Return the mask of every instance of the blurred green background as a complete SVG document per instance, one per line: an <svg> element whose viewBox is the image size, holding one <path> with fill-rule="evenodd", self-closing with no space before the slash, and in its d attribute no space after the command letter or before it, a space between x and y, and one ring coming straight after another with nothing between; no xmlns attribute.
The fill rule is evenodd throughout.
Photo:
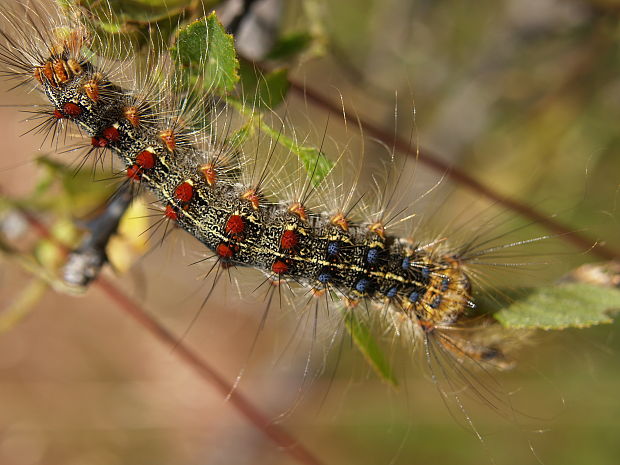
<svg viewBox="0 0 620 465"><path fill-rule="evenodd" d="M314 38L302 59L292 62L291 78L338 103L340 98L361 117L409 139L411 132L420 145L494 189L559 219L570 227L620 251L617 201L620 173L618 118L620 114L620 3L610 0L414 1L378 0L334 1L284 1L281 35L308 33ZM536 334L520 356L518 369L485 380L496 391L508 392L518 414L505 407L499 412L465 397L465 414L452 404L452 416L419 360L397 347L390 351L402 387L396 392L379 380L347 340L330 343L329 318L321 323L309 375L303 375L312 339L312 325L297 331L295 315L274 308L251 356L247 357L264 308L250 292L261 279L243 271L244 299L239 299L234 285L225 283L184 339L232 381L244 369L239 389L328 464L616 464L620 459L620 386L618 324L590 329ZM23 465L50 464L285 464L294 463L246 422L212 389L126 317L99 291L92 288L83 299L47 292L26 320L0 335L0 463ZM116 281L176 334L183 334L209 288L197 278L206 270L186 266L202 255L188 236L178 233ZM16 137L27 129L16 109L2 108L0 129L5 147L0 167L2 191L13 196L25 194L35 182L32 158L41 143L37 138ZM439 230L463 211L476 218L491 203L446 178L437 194L419 205L430 231ZM523 249L523 261L543 252L548 266L526 267L506 274L513 283L554 279L581 263L597 261L590 253L555 240L550 249ZM312 130L318 145L327 120L324 112L292 94L286 104L291 115L302 115L297 131ZM31 277L3 260L0 293L7 306L20 295ZM414 199L443 177L420 166L412 194ZM355 121L345 134L341 121L332 117L326 130L338 145L345 145ZM3 92L2 104L36 103L38 96ZM502 227L512 229L527 221L507 211L502 217ZM385 157L386 149L368 141L367 157ZM515 237L533 238L545 232L533 225ZM482 443L466 428L469 417L484 438Z"/></svg>

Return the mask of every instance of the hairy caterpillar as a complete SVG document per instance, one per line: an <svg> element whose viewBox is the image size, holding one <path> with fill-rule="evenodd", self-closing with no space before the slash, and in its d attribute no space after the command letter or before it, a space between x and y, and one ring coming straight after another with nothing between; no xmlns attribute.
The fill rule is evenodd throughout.
<svg viewBox="0 0 620 465"><path fill-rule="evenodd" d="M423 270L418 273L412 273L415 275L420 274L420 276L416 278L416 282L424 284L424 286L420 286L426 290L425 295L425 299L422 300L424 307L430 314L431 310L438 310L433 308L435 302L434 298L438 296L442 296L444 291L439 292L443 286L443 282L439 282L432 284L425 280L429 279L431 276L424 276L424 269L428 264L425 262L426 258L421 258L427 256L423 255L422 257L418 256L413 261L415 265L414 267ZM170 215L173 216L183 212L183 206L186 204L191 204L191 202L187 202L187 195L190 190L185 183L186 179L179 173L176 181L167 188L167 194L166 198L168 201L172 200L174 204L172 208L174 211L170 212ZM292 229L288 229L280 223L279 228L280 233L276 235L276 239L274 239L273 243L264 249L268 250L271 257L277 257L272 263L268 263L269 267L265 266L263 267L271 268L271 274L275 273L277 275L284 274L286 273L279 273L273 270L273 266L278 262L277 258L290 258L281 248L286 244L281 243L284 238L285 240L285 233L281 231L293 231ZM344 281L344 278L350 279L351 283L344 287L345 291L348 291L343 293L345 297L351 297L346 292L352 292L356 300L358 299L363 300L371 297L370 296L366 296L364 292L361 291L357 288L360 283L362 279L366 279L365 277L353 276L352 273L350 277L347 272L346 276L341 276L341 281ZM118 128L114 128L114 122L109 126L103 127L100 122L98 122L99 126L97 126L96 131L93 131L93 134L88 134L97 138L97 143L101 144L105 143L112 146L112 139L116 139L116 134L109 128L120 129ZM129 173L135 176L133 177L144 177L144 173L150 169L154 169L154 167L150 168L145 167L150 166L150 162L146 164L142 162L139 164L137 163L138 159L132 157L131 159L127 159L132 163L128 163L130 169L133 169L133 171ZM394 261L392 261L394 253L390 247L386 246L386 242L388 241L389 235L386 235L386 239L380 238L383 240L376 240L376 246L375 248L379 248L382 254L384 250L388 249L390 253L386 253L389 259L384 259L387 265L392 265ZM446 265L429 257L433 256L429 254L428 259L433 266L437 265L438 269L431 271L438 276L442 276L442 281L449 273L445 271L450 269L449 267L442 269L438 267L445 267ZM462 313L459 309L458 315L449 315L443 311L439 316L432 317L433 325L437 325L438 321L442 324L444 322L440 320L445 317L449 325L455 323L450 318L458 319ZM64 108L64 106L67 102L66 100L61 102L62 104L60 112L63 120L67 116L71 117L71 113L76 113L75 108L72 107ZM59 68L61 74L63 73L61 72L73 71L69 62L67 58L66 60L61 60ZM356 265L355 271L362 274L367 277L369 268L358 265ZM56 82L58 75L54 67L54 62L59 60L53 60L50 64L52 71L52 79L54 83L58 84L60 83ZM232 259L232 256L226 257L228 255L233 251L221 248L219 256L223 258L228 258ZM228 221L232 215L226 215L226 222L222 218L222 223L220 229L226 230L228 225ZM480 350L480 347L474 347L475 351L470 352L473 354L483 356L486 352ZM244 227L239 231L240 226L238 223L236 228L228 228L231 232L235 233L244 232ZM463 285L458 287L457 295L465 295L465 285ZM388 294L392 288L385 286L383 289L383 296L389 298ZM289 214L284 208L280 207L279 209L275 208L272 209L277 212L282 214L284 213ZM174 141L170 138L170 134L167 135L168 141L167 145L176 144L176 137ZM321 282L320 274L314 273L314 282ZM411 286L406 290L411 290L406 297L409 298L413 292L416 292L416 290L412 288L416 286ZM113 89L115 94L117 94L115 98L118 98L124 94L117 89ZM189 196L189 200L193 200L194 191L193 186L189 186L192 187L191 192ZM459 298L455 300L459 300L464 304L468 299L463 297L459 297ZM424 328L424 326L414 326L415 331L421 332L419 331ZM50 94L54 95L54 91L48 84L47 88ZM166 156L166 152L161 150L160 146L157 153ZM360 254L360 257L366 256L365 260L368 262L368 251L364 254ZM374 247L369 247L368 244L364 244L364 248L370 251ZM76 81L73 80L66 81L68 87ZM218 246L220 246L219 241L218 244L213 243L213 248L217 251ZM177 189L185 184L185 187L181 190L177 196ZM288 244L295 242L294 238L289 237L286 241L291 240ZM323 248L329 248L329 243L325 244L324 242L319 242L319 244L323 244L325 247ZM490 355L494 357L499 355L498 353L491 351ZM41 63L44 71L49 71L49 68L46 69L45 63ZM379 288L374 292L378 294L380 290L382 290L380 286L376 286ZM231 243L229 237L226 242L227 247ZM283 271L285 270L281 265L278 268L278 270ZM171 182L172 184L172 179L168 180L168 176L166 176L166 182ZM366 228L361 228L358 230L355 231L366 231ZM242 192L238 192L241 194L247 193L247 189ZM257 199L245 199L252 203L252 201ZM186 195L181 199L177 198L182 195L180 194ZM197 183L196 179L192 179L192 183ZM61 82L65 77L61 75L60 78ZM279 244L278 250L275 250L277 245L278 240ZM76 60L81 67L80 60ZM441 307L441 302L439 302L437 306ZM450 309L454 309L456 307L449 306ZM284 246L284 250L290 250L285 247ZM180 206L182 211L178 211ZM455 280L459 283L459 278ZM373 236L375 240L378 237ZM287 262L283 264L288 266ZM81 115L76 115L72 117L80 116ZM192 167L188 167L188 171ZM205 188L201 185L201 189ZM222 239L221 235L218 239ZM332 262L330 262L324 262L328 264ZM72 100L71 104L72 103L76 104ZM386 273L383 273L384 278ZM90 73L89 76L93 76ZM108 131L105 134L104 131ZM288 236L292 236L290 233ZM445 309L439 309L444 311ZM467 349L464 346L463 349ZM240 243L234 244L239 245ZM58 63L55 64L58 66ZM296 233L297 229L294 232ZM360 293L361 295L356 294ZM120 140L116 142L120 142ZM403 296L399 294L401 297ZM42 58L46 59L45 57ZM237 215L240 216L244 215ZM462 311L462 304L461 309Z"/></svg>
<svg viewBox="0 0 620 465"><path fill-rule="evenodd" d="M441 244L416 244L413 239L400 238L389 231L388 214L382 213L376 221L359 224L353 221L351 207L346 205L332 212L314 212L306 206L312 192L309 180L299 180L303 187L298 198L282 201L270 198L264 191L266 168L248 184L235 173L248 168L225 164L227 158L243 157L224 147L199 148L192 140L194 129L185 122L193 116L184 107L167 109L174 97L164 96L160 107L141 92L129 91L116 84L110 70L93 63L82 51L89 43L80 26L72 26L63 41L46 34L34 50L23 54L27 61L9 64L12 72L37 81L52 105L50 121L67 120L76 124L91 139L92 151L107 149L116 154L125 165L127 177L155 193L164 205L163 215L190 233L212 250L221 267L250 266L263 271L270 280L279 285L295 282L319 298L328 292L353 307L365 301L373 302L395 314L391 318L416 332L441 335L438 340L446 349L475 360L502 360L503 354L496 348L472 345L442 333L442 327L462 324L468 308L473 307L470 281L465 270L469 251L452 251ZM5 55L17 53L10 49ZM475 248L472 256L479 256Z"/></svg>

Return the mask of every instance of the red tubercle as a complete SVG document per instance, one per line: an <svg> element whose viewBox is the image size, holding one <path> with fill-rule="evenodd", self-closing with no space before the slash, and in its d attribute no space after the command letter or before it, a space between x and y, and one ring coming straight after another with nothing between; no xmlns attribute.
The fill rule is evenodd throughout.
<svg viewBox="0 0 620 465"><path fill-rule="evenodd" d="M118 129L112 126L105 128L102 132L102 136L109 142L118 142L120 139L120 133Z"/></svg>
<svg viewBox="0 0 620 465"><path fill-rule="evenodd" d="M228 220L226 224L225 229L226 233L232 235L239 235L244 231L245 227L245 221L242 216L238 215L231 215Z"/></svg>
<svg viewBox="0 0 620 465"><path fill-rule="evenodd" d="M193 186L190 181L185 181L175 188L174 195L177 200L182 203L188 203L192 200L194 189L193 191Z"/></svg>
<svg viewBox="0 0 620 465"><path fill-rule="evenodd" d="M142 173L142 169L138 165L134 165L127 168L127 177L135 181L140 181Z"/></svg>
<svg viewBox="0 0 620 465"><path fill-rule="evenodd" d="M139 153L136 157L136 164L145 169L152 169L155 165L156 161L154 153L148 150L144 150Z"/></svg>
<svg viewBox="0 0 620 465"><path fill-rule="evenodd" d="M276 260L272 266L272 268L271 268L273 272L279 275L286 273L289 269L289 267L284 261L280 260Z"/></svg>
<svg viewBox="0 0 620 465"><path fill-rule="evenodd" d="M70 117L77 117L81 115L82 113L82 108L78 105L72 102L68 102L64 104L63 103L62 112L63 114Z"/></svg>
<svg viewBox="0 0 620 465"><path fill-rule="evenodd" d="M286 250L292 249L298 244L299 240L299 235L293 230L285 230L281 237L281 247Z"/></svg>
<svg viewBox="0 0 620 465"><path fill-rule="evenodd" d="M110 142L117 142L120 138L120 133L117 128L111 127L106 128L102 132L102 136L95 136L91 138L91 146L96 147L102 148L107 147Z"/></svg>
<svg viewBox="0 0 620 465"><path fill-rule="evenodd" d="M226 259L230 259L234 254L234 252L232 248L228 245L224 243L220 243L216 248L216 254L222 258Z"/></svg>
<svg viewBox="0 0 620 465"><path fill-rule="evenodd" d="M60 110L56 109L54 109L53 116L57 119L61 119L65 118L65 117Z"/></svg>
<svg viewBox="0 0 620 465"><path fill-rule="evenodd" d="M91 145L94 147L105 148L108 144L108 140L102 137L92 137L91 141Z"/></svg>
<svg viewBox="0 0 620 465"><path fill-rule="evenodd" d="M164 216L169 219L176 221L178 217L178 215L173 206L169 205L167 205L164 212Z"/></svg>

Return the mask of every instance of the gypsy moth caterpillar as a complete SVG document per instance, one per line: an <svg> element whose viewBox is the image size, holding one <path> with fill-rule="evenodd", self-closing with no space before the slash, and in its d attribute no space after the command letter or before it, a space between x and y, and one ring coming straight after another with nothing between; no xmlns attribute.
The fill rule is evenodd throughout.
<svg viewBox="0 0 620 465"><path fill-rule="evenodd" d="M113 139L108 133L107 137L105 134L102 134L105 140L109 141L109 140ZM233 226L235 225L231 225L231 228L227 228L230 230L234 232L233 229L237 232L239 228L236 228L236 230ZM171 140L169 136L167 138L168 142L168 146L173 145L169 142L171 142ZM183 190L186 193L184 194L188 194L187 193L188 190L186 186ZM180 200L187 199L187 195L186 195L183 198L184 199L177 199ZM260 167L256 169L258 170L258 173L260 175ZM187 280L186 276L185 278L180 278L180 280ZM425 397L422 395L420 395L420 398ZM293 242L289 241L288 244L290 244ZM138 166L143 168L143 166L142 165ZM166 290L170 289L171 288L166 288ZM182 183L178 184L180 185L184 184ZM193 195L188 196L191 198L192 196ZM259 177L258 175L258 179L260 179L260 176ZM176 194L176 190L175 188L175 192ZM414 396L413 396L414 398L416 397ZM389 293L389 288L388 291ZM171 287L173 287L172 285ZM176 141L175 142L176 144ZM267 151L268 153L268 150ZM302 191L303 193L303 190Z"/></svg>

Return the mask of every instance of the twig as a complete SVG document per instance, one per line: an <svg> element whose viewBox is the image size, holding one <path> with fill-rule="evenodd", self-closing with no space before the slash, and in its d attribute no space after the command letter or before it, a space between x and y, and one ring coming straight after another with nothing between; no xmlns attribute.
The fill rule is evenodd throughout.
<svg viewBox="0 0 620 465"><path fill-rule="evenodd" d="M321 461L282 427L274 423L259 410L216 370L180 341L143 309L123 293L110 281L102 275L92 284L104 292L122 310L148 332L162 343L174 349L175 355L189 366L202 378L223 394L241 414L270 440L299 463L306 465L322 465ZM18 209L32 228L41 236L52 239L47 227L28 211ZM68 248L62 244L55 244L68 254Z"/></svg>
<svg viewBox="0 0 620 465"><path fill-rule="evenodd" d="M414 147L407 141L379 127L364 119L353 115L349 110L338 106L316 91L290 79L291 89L318 107L336 115L345 115L347 119L359 121L360 129L388 146L392 146L398 151L417 158L421 162L443 175L485 197L536 222L566 241L603 259L610 260L620 260L620 252L612 248L598 242L525 204L500 193L482 183L463 171L442 160L437 154L424 149L418 149ZM264 69L258 64L259 69Z"/></svg>
<svg viewBox="0 0 620 465"><path fill-rule="evenodd" d="M174 349L174 353L188 365L192 367L197 374L213 386L233 404L235 408L271 440L300 463L312 465L318 465L322 464L316 457L285 430L272 422L253 405L219 373L162 326L139 306L125 295L108 280L101 275L94 285L103 290L111 300L115 301L121 309L162 343Z"/></svg>

